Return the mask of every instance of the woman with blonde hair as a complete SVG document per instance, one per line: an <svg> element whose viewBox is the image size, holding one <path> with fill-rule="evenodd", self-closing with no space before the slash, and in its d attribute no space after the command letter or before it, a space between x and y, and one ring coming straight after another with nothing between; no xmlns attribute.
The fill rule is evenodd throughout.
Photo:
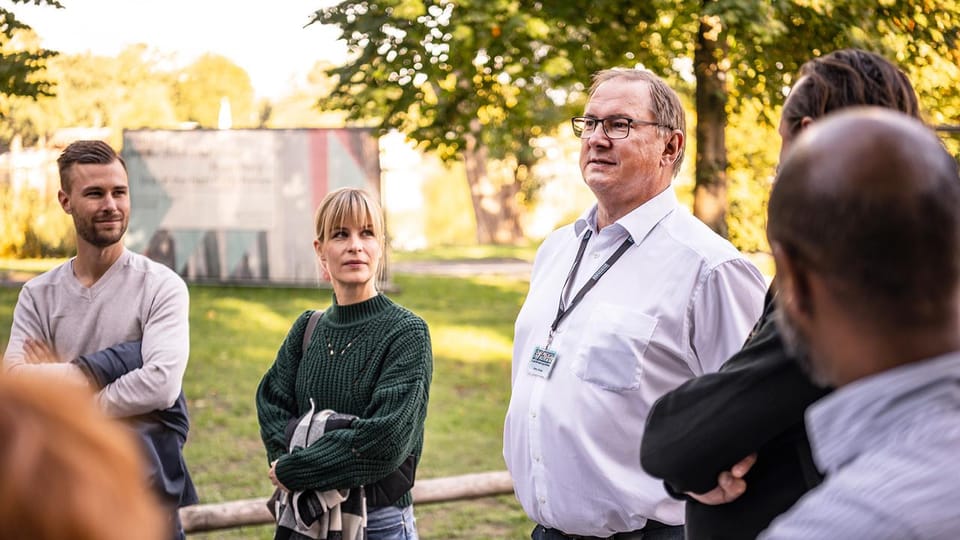
<svg viewBox="0 0 960 540"><path fill-rule="evenodd" d="M317 209L314 248L322 276L333 285L332 305L322 312L306 311L296 320L259 385L256 397L261 434L270 466L269 478L284 494L343 492L364 486L365 507L343 508L344 513L364 514L369 540L417 539L410 489L421 453L432 366L432 353L427 323L377 290L377 280L384 249L384 223L379 205L369 193L355 188L342 188L327 195ZM317 518L310 534L310 519L305 519L305 498L300 497L295 521L282 521L279 512L277 538L326 537L326 531L336 525ZM310 431L316 435L315 410L326 413L318 439L296 440ZM322 514L330 510L318 502ZM343 506L357 502L348 497Z"/></svg>

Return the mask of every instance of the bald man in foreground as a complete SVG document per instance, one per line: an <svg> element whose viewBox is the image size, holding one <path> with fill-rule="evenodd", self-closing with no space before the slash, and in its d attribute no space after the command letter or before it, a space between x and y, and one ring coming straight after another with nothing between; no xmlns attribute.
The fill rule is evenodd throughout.
<svg viewBox="0 0 960 540"><path fill-rule="evenodd" d="M761 538L960 539L960 332L960 182L957 165L934 134L915 119L884 109L856 109L822 120L803 133L781 168L769 202L768 235L775 259L780 290L777 300L782 317L778 320L785 342L816 382L839 389L807 409L807 426L815 461L826 476L824 483L804 496L788 513L775 520Z"/></svg>

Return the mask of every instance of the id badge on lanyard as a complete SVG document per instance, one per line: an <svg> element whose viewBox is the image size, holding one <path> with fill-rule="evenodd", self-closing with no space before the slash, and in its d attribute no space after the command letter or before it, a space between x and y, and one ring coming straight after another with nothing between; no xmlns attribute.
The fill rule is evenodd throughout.
<svg viewBox="0 0 960 540"><path fill-rule="evenodd" d="M562 290L557 315L551 326L545 346L536 346L528 363L527 372L532 375L548 379L556 364L559 355L557 351L550 348L558 325L569 312L579 304L585 294L596 285L599 280L633 243L633 239L629 236L620 246L589 279L571 301L569 306L565 306L564 298L567 294L578 269L592 231L588 229L582 240L571 270L566 279Z"/></svg>
<svg viewBox="0 0 960 540"><path fill-rule="evenodd" d="M545 347L535 346L532 356L528 364L528 372L532 375L548 379L556 363L558 352Z"/></svg>

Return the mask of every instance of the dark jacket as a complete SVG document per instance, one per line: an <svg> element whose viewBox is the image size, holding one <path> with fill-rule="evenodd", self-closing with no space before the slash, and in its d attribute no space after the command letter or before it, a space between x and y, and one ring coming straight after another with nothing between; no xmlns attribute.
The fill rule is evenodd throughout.
<svg viewBox="0 0 960 540"><path fill-rule="evenodd" d="M149 477L156 491L167 504L179 507L198 503L198 497L182 454L182 449L189 431L189 419L185 397L182 390L172 407L133 417L127 417L120 419L133 426L143 442L149 469ZM124 343L80 357L75 361L98 388L102 388L128 372L142 367L141 343L137 341Z"/></svg>
<svg viewBox="0 0 960 540"><path fill-rule="evenodd" d="M774 320L773 294L768 291L763 314L742 349L725 363L719 372L692 379L659 399L649 414L641 447L641 464L653 476L664 479L668 489L675 496L686 499L686 540L721 539L753 539L777 516L789 509L797 499L823 479L813 462L803 417L806 407L830 391L814 385L786 351ZM759 457L745 479L748 488L743 495L731 503L713 506L703 504L681 495L685 492L704 493L716 487L718 475L755 451Z"/></svg>

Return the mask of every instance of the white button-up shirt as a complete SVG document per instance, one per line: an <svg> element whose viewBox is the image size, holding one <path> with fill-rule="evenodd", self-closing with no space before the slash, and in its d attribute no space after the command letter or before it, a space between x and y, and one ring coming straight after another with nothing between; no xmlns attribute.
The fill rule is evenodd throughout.
<svg viewBox="0 0 960 540"><path fill-rule="evenodd" d="M648 518L671 524L683 523L683 503L668 497L660 481L646 474L640 466L639 450L647 414L654 400L688 379L715 370L740 347L761 312L766 285L761 273L728 242L720 237L679 205L672 187L601 231L596 231L596 206L589 210L579 220L552 233L539 248L533 268L529 292L516 321L512 377L512 395L505 422L504 455L519 500L529 517L538 523L570 534L602 536L643 528ZM548 348L559 353L548 379L528 372L535 347L546 347L551 326L557 314L560 296L586 229L593 231L564 305L570 310L570 300L629 235L635 242L561 321Z"/></svg>

